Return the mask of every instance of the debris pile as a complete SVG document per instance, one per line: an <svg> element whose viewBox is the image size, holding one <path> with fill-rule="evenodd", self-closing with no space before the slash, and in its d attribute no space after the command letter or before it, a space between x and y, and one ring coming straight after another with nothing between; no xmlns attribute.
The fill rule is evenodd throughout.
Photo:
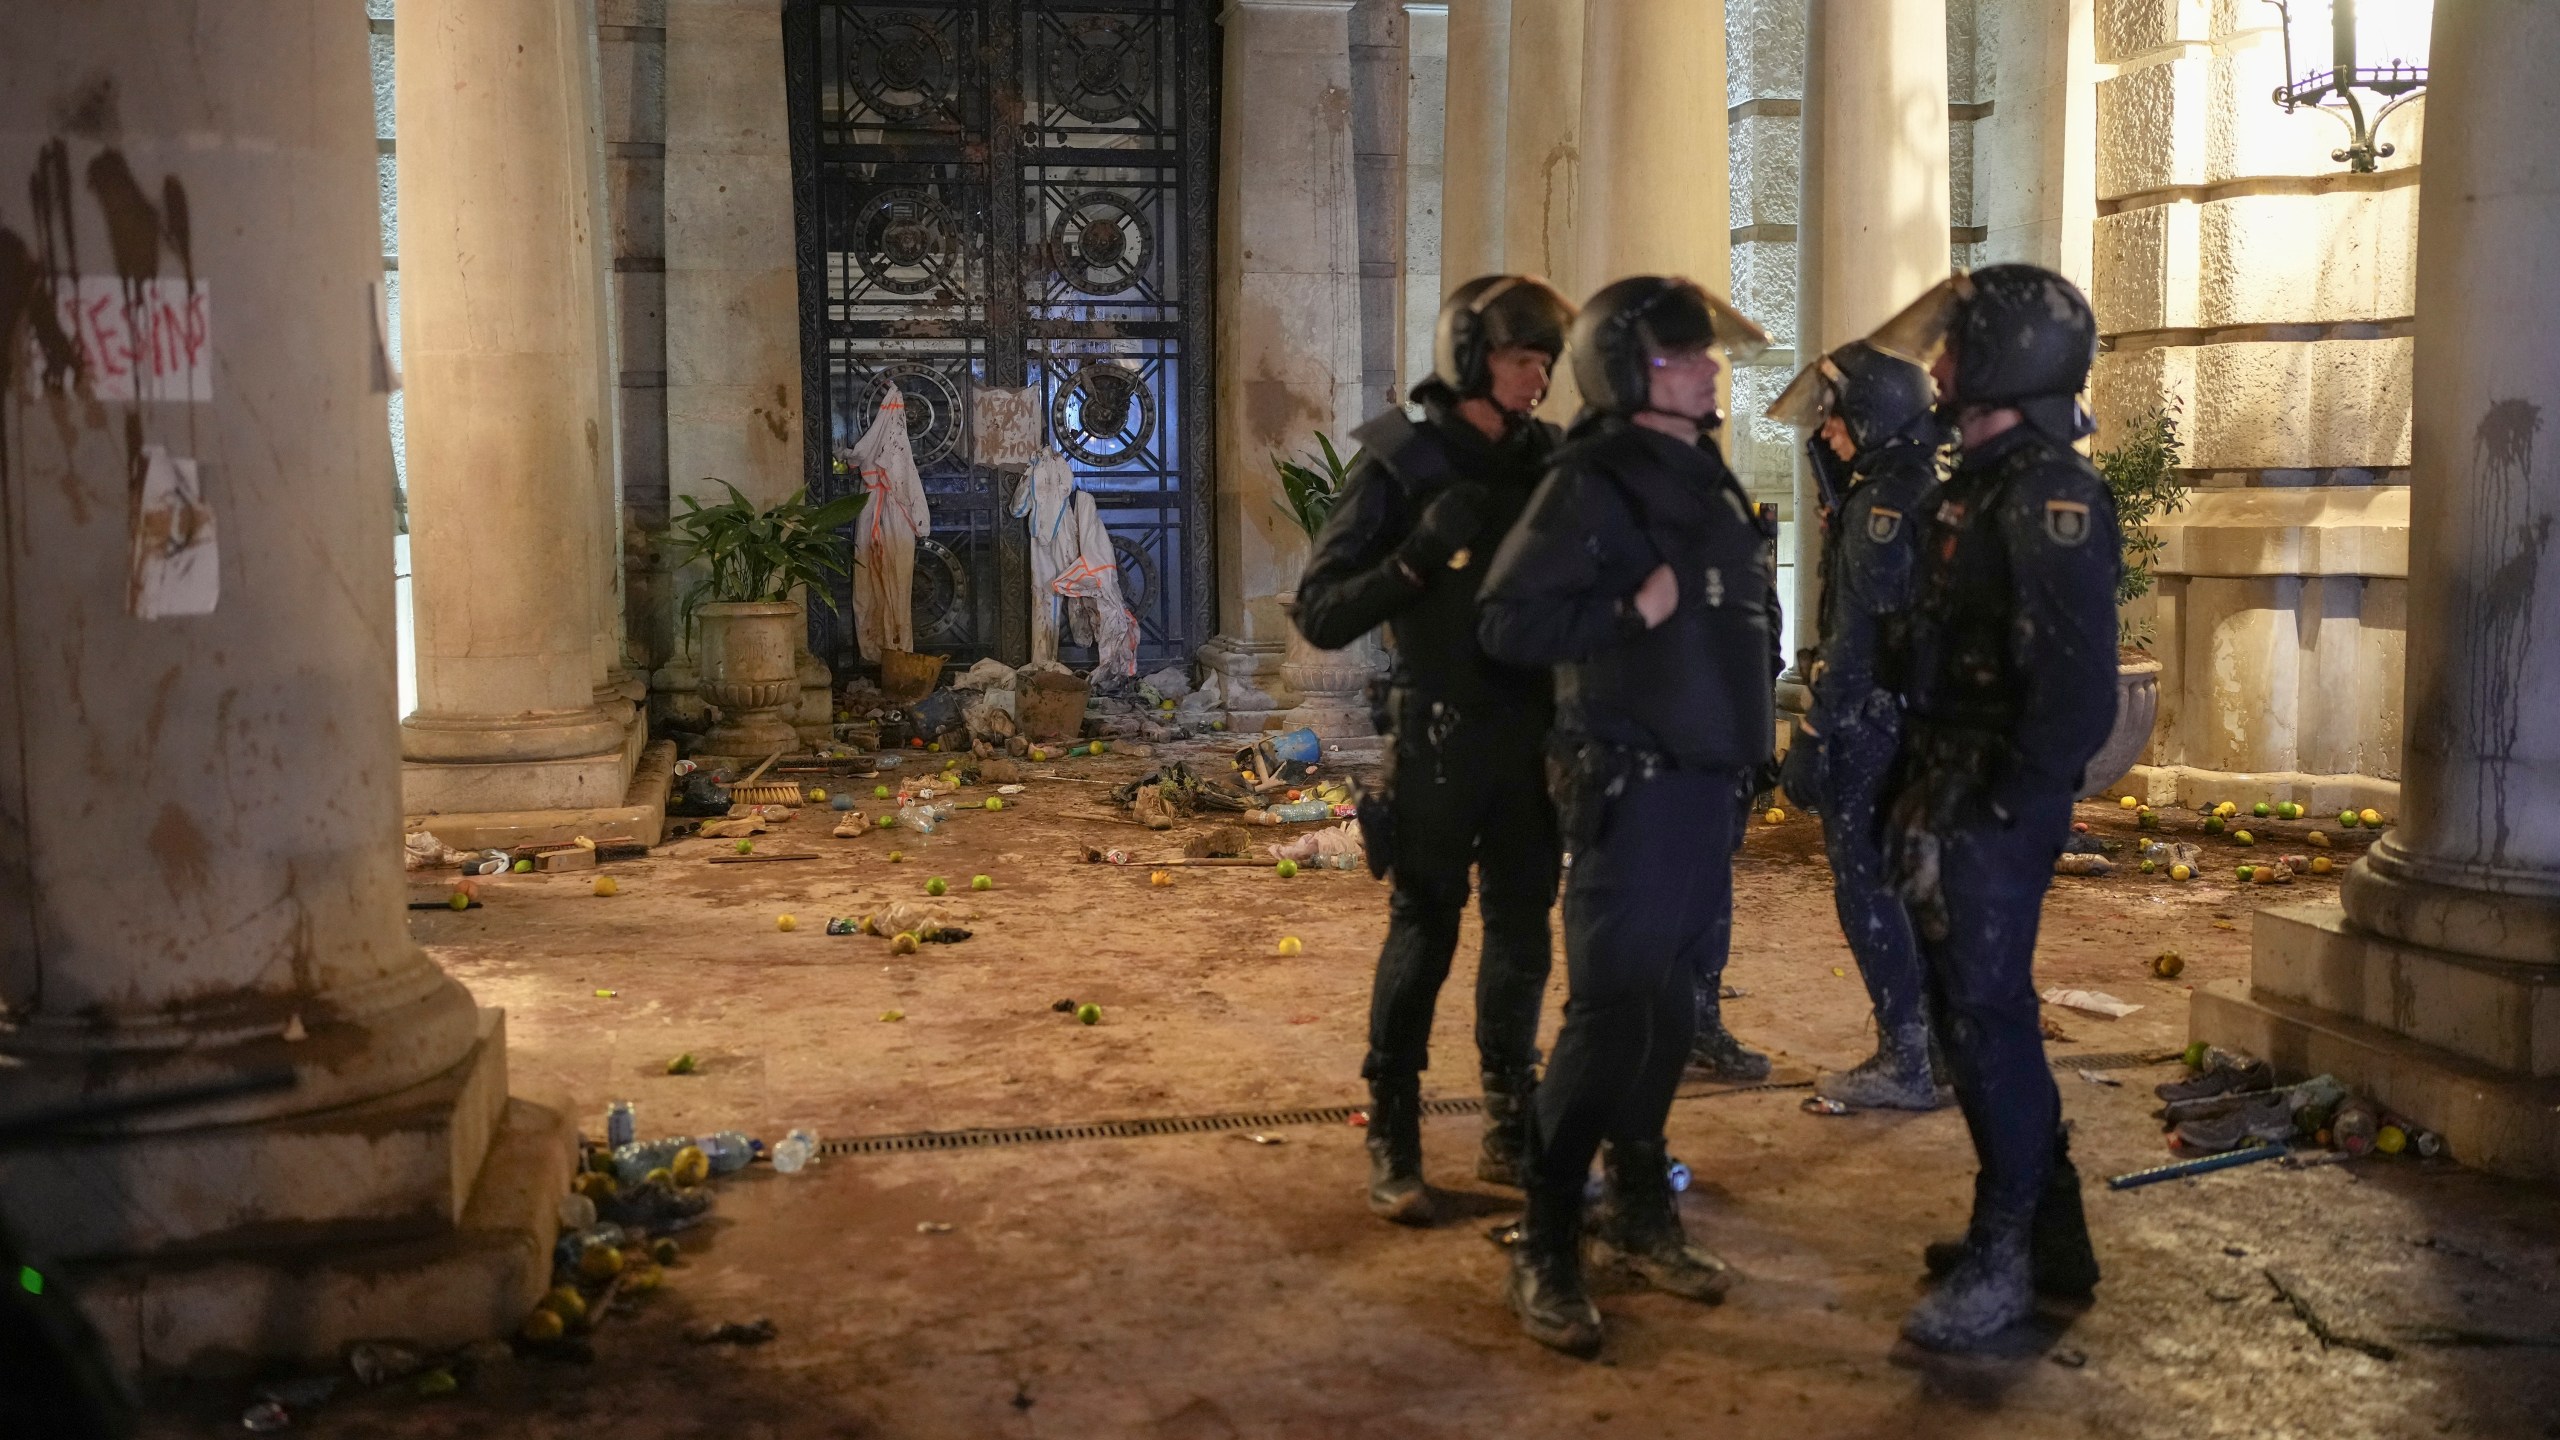
<svg viewBox="0 0 2560 1440"><path fill-rule="evenodd" d="M2253 1146L2293 1146L2304 1142L2349 1159L2374 1154L2439 1158L2446 1153L2441 1137L2410 1119L2388 1111L2352 1093L2332 1076L2319 1075L2291 1085L2278 1085L2273 1067L2260 1058L2197 1043L2185 1055L2191 1078L2155 1087L2162 1105L2155 1113L2177 1154L2220 1155Z"/></svg>

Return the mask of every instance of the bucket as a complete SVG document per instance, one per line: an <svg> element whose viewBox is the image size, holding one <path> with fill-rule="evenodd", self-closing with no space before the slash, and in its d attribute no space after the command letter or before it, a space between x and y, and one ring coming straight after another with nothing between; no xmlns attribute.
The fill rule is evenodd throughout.
<svg viewBox="0 0 2560 1440"><path fill-rule="evenodd" d="M894 703L904 704L922 698L934 689L946 660L944 656L917 654L889 648L883 650L880 662L880 687L885 697Z"/></svg>
<svg viewBox="0 0 2560 1440"><path fill-rule="evenodd" d="M1042 671L1025 674L1017 681L1016 692L1022 732L1035 740L1067 740L1076 738L1082 731L1088 691L1087 680L1069 673Z"/></svg>

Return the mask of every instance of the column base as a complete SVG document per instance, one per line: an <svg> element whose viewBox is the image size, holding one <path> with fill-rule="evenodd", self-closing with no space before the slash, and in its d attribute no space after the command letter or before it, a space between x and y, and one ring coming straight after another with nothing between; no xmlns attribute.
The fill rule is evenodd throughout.
<svg viewBox="0 0 2560 1440"><path fill-rule="evenodd" d="M1229 730L1246 732L1285 728L1283 714L1296 703L1279 674L1286 655L1285 641L1255 640L1223 634L1214 637L1194 653L1200 665L1219 676L1226 701L1225 716Z"/></svg>
<svg viewBox="0 0 2560 1440"><path fill-rule="evenodd" d="M2560 969L2560 895L2554 894L2554 878L2548 871L2492 871L2445 864L2402 850L2395 835L2385 834L2352 866L2341 885L2341 902L2357 926L2415 944Z"/></svg>
<svg viewBox="0 0 2560 1440"><path fill-rule="evenodd" d="M321 1226L299 1227L249 1244L141 1260L61 1266L62 1278L120 1366L142 1374L236 1375L277 1362L309 1366L337 1365L347 1344L362 1339L392 1339L429 1352L511 1334L550 1283L558 1201L576 1172L576 1124L563 1110L501 1095L503 1106L459 1221L439 1230L402 1238L344 1236Z"/></svg>
<svg viewBox="0 0 2560 1440"><path fill-rule="evenodd" d="M2442 1135L2456 1160L2492 1173L2544 1182L2560 1177L2560 987L2518 966L2401 945L2359 929L2333 906L2300 906L2259 912L2250 981L2217 981L2196 990L2189 1011L2191 1038L2265 1057L2286 1080L2324 1073Z"/></svg>
<svg viewBox="0 0 2560 1440"><path fill-rule="evenodd" d="M582 834L592 839L629 838L654 847L664 835L665 815L677 754L674 740L653 741L637 758L619 804L568 809L511 810L407 814L403 823L407 831L428 830L451 848L468 850L566 844Z"/></svg>
<svg viewBox="0 0 2560 1440"><path fill-rule="evenodd" d="M2106 796L2131 795L2151 806L2194 806L2232 798L2290 800L2303 804L2307 817L2334 816L2344 810L2373 808L2388 814L2397 812L2401 788L2397 782L2356 774L2326 774L2303 772L2226 772L2192 766L2138 764L2102 792Z"/></svg>

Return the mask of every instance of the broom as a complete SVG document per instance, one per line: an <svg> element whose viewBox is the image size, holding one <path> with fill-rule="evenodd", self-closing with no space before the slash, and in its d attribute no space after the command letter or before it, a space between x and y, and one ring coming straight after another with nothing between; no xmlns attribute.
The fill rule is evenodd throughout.
<svg viewBox="0 0 2560 1440"><path fill-rule="evenodd" d="M796 808L804 803L804 793L796 783L781 781L759 783L762 776L777 763L785 752L778 750L768 757L746 776L728 788L732 802L754 805L778 804Z"/></svg>

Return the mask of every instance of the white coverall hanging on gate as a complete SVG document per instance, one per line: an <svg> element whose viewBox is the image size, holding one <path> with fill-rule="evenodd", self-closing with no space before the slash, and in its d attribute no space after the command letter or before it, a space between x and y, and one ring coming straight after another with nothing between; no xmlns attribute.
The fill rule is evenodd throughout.
<svg viewBox="0 0 2560 1440"><path fill-rule="evenodd" d="M859 521L853 594L858 645L865 660L878 661L884 648L911 652L915 649L912 591L916 542L931 531L930 509L911 451L903 396L891 384L870 427L845 457L859 474L868 498Z"/></svg>
<svg viewBox="0 0 2560 1440"><path fill-rule="evenodd" d="M1139 626L1123 600L1112 543L1091 496L1077 487L1070 464L1054 451L1044 451L1020 486L1011 513L1029 519L1032 579L1032 662L1056 660L1062 606L1067 609L1079 641L1091 636L1098 649L1097 675L1136 675Z"/></svg>

